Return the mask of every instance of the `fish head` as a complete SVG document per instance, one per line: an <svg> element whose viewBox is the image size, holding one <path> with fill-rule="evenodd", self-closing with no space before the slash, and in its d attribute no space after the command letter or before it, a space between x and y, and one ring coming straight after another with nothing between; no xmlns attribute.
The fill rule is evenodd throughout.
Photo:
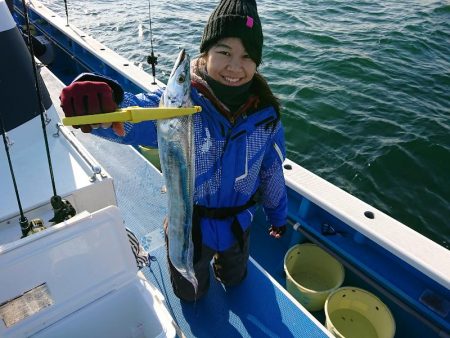
<svg viewBox="0 0 450 338"><path fill-rule="evenodd" d="M168 80L167 85L162 98L162 105L168 107L181 107L189 105L190 101L190 87L191 83L190 76L190 58L183 48L179 54L172 71Z"/></svg>

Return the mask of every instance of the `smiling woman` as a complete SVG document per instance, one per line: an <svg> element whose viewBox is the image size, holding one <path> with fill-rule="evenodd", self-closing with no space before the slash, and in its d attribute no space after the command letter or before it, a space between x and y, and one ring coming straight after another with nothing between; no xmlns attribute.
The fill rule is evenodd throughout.
<svg viewBox="0 0 450 338"><path fill-rule="evenodd" d="M195 160L194 194L190 192L185 196L192 196L194 206L192 219L193 261L194 276L198 283L197 290L176 267L171 254L167 255L174 294L185 301L194 301L204 296L208 291L211 259L216 279L228 287L239 284L246 278L249 253L250 228L257 208L256 203L261 203L271 225L267 234L279 239L286 229L287 207L287 196L282 165L285 157L284 133L280 118L279 105L266 81L256 70L261 61L263 37L255 0L221 0L207 22L200 47L202 55L190 65L191 81L185 81L189 74L174 77L178 83L192 84L190 94L191 103L202 107L202 113L193 115L193 145L188 148ZM125 122L123 135L114 132L114 128L94 129L91 133L122 143L152 147L163 147L162 143L156 141L164 130L158 127L157 132L153 121L131 124ZM84 85L78 79L63 90L62 101L72 103L87 95L95 101L108 79L92 81L94 87L84 93ZM160 90L152 93L136 95L125 92L123 106L156 106L161 96ZM176 223L169 213L166 231L169 235ZM168 250L176 246L176 242L167 235L166 242ZM98 111L87 112L83 109L76 109L75 115L98 113ZM62 104L65 114L73 114L69 106ZM164 98L171 86L167 85ZM171 197L170 188L168 183L169 201ZM113 95L102 97L111 99ZM180 189L185 193L187 189Z"/></svg>
<svg viewBox="0 0 450 338"><path fill-rule="evenodd" d="M241 39L237 38L226 38L221 40L209 50L206 56L206 71L211 78L218 82L228 86L237 86L244 85L251 81L256 71L256 63L251 59L242 43Z"/></svg>

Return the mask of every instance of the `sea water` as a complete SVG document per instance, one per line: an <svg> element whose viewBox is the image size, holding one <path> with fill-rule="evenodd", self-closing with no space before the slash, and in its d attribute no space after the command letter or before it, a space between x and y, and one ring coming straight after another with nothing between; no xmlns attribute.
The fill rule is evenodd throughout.
<svg viewBox="0 0 450 338"><path fill-rule="evenodd" d="M450 248L450 7L449 1L417 0L400 1L392 0L369 1L257 0L264 33L263 63L259 70L266 78L281 102L288 157L327 180L402 222L445 247ZM68 0L69 21L148 72L151 67L145 62L150 53L149 4L152 15L153 47L158 58L157 78L166 81L179 49L184 47L193 57L197 54L202 32L208 16L218 1L202 0L183 1L95 0ZM63 1L43 0L47 5L61 16L66 16Z"/></svg>

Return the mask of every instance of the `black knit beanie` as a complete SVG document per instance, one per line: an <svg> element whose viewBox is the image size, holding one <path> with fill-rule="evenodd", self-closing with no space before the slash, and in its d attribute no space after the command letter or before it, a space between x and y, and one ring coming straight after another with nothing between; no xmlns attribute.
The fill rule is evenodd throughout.
<svg viewBox="0 0 450 338"><path fill-rule="evenodd" d="M256 0L221 0L218 5L212 13L205 27L200 46L200 53L208 51L219 39L230 37L236 37L241 39L246 50L252 60L259 66L261 62L262 55L263 37L262 28L259 16L257 10Z"/></svg>

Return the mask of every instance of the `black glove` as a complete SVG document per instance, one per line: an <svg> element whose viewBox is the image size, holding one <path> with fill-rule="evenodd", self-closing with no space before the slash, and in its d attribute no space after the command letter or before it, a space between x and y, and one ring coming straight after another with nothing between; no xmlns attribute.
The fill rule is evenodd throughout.
<svg viewBox="0 0 450 338"><path fill-rule="evenodd" d="M271 225L268 230L269 231L269 235L277 239L282 237L286 231L287 230L287 226L285 225L279 226L279 227Z"/></svg>

